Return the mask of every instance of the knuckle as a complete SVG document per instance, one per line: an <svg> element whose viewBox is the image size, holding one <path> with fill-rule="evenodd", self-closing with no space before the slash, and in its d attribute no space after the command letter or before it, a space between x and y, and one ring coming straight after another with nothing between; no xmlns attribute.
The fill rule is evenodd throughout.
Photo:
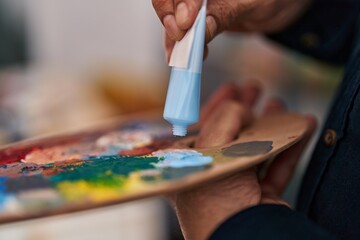
<svg viewBox="0 0 360 240"><path fill-rule="evenodd" d="M152 0L152 5L155 10L157 10L159 5L158 4L159 1L157 0Z"/></svg>
<svg viewBox="0 0 360 240"><path fill-rule="evenodd" d="M199 10L202 3L202 1L198 0L185 0L185 1L188 6L194 10ZM176 2L180 2L181 1L177 0Z"/></svg>
<svg viewBox="0 0 360 240"><path fill-rule="evenodd" d="M161 8L161 6L166 2L163 0L152 0L152 4L155 9L156 10L162 9Z"/></svg>
<svg viewBox="0 0 360 240"><path fill-rule="evenodd" d="M220 107L220 112L222 116L226 114L224 113L227 113L229 117L236 118L240 120L241 118L244 122L244 124L247 124L252 118L252 114L250 109L239 102L238 101L229 99L223 102Z"/></svg>
<svg viewBox="0 0 360 240"><path fill-rule="evenodd" d="M240 103L235 100L229 99L223 102L221 107L219 108L226 110L226 111L230 111L234 112L239 113L243 111L243 108Z"/></svg>
<svg viewBox="0 0 360 240"><path fill-rule="evenodd" d="M232 23L234 23L238 17L242 5L244 5L245 4L237 3L235 4L232 2L224 0L221 0L217 1L215 6L212 6L208 14L213 16L217 24L219 31L227 30L231 27Z"/></svg>
<svg viewBox="0 0 360 240"><path fill-rule="evenodd" d="M152 0L152 3L153 7L157 13L158 15L161 19L165 16L171 13L172 9L171 8L171 2L170 4L169 0Z"/></svg>

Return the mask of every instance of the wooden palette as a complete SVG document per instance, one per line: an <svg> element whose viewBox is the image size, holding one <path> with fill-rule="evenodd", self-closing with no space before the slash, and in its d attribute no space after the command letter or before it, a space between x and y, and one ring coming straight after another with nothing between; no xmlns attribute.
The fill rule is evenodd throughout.
<svg viewBox="0 0 360 240"><path fill-rule="evenodd" d="M96 208L159 195L181 191L225 177L258 164L277 155L297 142L302 138L308 127L306 119L299 115L286 113L275 115L267 116L256 121L244 130L236 140L219 148L199 149L191 149L196 136L178 140L171 135L169 125L159 118L144 116L123 118L115 122L79 133L26 141L0 149L0 223L10 222ZM191 159L188 163L198 162L203 163L180 168L171 164Z"/></svg>

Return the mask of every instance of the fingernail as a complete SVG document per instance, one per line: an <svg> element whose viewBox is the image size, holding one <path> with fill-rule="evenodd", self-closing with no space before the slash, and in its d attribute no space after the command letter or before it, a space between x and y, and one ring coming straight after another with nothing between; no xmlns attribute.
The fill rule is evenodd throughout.
<svg viewBox="0 0 360 240"><path fill-rule="evenodd" d="M178 27L176 23L175 17L172 15L166 15L163 19L163 23L166 30L167 35L173 40L175 41L180 40L181 36L181 31Z"/></svg>
<svg viewBox="0 0 360 240"><path fill-rule="evenodd" d="M189 19L189 10L186 4L187 3L181 2L177 5L176 14L176 20L177 24L181 27L186 27L187 24Z"/></svg>
<svg viewBox="0 0 360 240"><path fill-rule="evenodd" d="M217 29L217 24L213 16L207 16L206 21L206 37L206 41L207 43L212 40L215 36Z"/></svg>

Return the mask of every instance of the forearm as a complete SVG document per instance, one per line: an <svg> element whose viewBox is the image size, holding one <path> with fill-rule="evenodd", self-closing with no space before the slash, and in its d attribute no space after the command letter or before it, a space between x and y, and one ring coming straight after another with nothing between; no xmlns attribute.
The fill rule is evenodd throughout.
<svg viewBox="0 0 360 240"><path fill-rule="evenodd" d="M286 30L276 34L267 35L269 38L291 48L316 58L337 64L344 64L347 60L354 46L356 23L360 13L360 0L313 0L312 4L307 11L298 21L293 24Z"/></svg>

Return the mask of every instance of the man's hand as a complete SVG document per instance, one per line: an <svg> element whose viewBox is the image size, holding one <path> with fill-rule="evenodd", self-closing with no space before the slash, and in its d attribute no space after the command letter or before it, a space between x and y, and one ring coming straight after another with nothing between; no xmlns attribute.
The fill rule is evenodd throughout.
<svg viewBox="0 0 360 240"><path fill-rule="evenodd" d="M238 31L271 33L282 30L295 21L306 9L309 4L312 0L208 0L206 26L206 43L208 43L218 34L223 31ZM175 42L181 40L187 31L193 25L203 0L152 0L153 5L157 14L165 28L165 46L167 61L169 58Z"/></svg>
<svg viewBox="0 0 360 240"><path fill-rule="evenodd" d="M315 121L313 117L309 117L309 129L304 139L288 150L279 155L272 163L268 169L266 176L260 180L255 168L244 171L220 181L209 183L198 188L177 194L171 197L172 202L177 213L183 233L186 239L207 239L215 229L225 220L238 212L255 205L264 204L278 204L289 205L280 198L294 171L297 162L302 152L315 129ZM227 85L222 88L211 98L202 115L203 126L196 142L196 147L212 147L225 144L235 139L241 129L252 121L251 108L255 104L260 92L258 87L250 85L243 88L239 88L233 85ZM272 100L267 103L263 114L273 114L277 112L285 111L283 104L277 100Z"/></svg>

